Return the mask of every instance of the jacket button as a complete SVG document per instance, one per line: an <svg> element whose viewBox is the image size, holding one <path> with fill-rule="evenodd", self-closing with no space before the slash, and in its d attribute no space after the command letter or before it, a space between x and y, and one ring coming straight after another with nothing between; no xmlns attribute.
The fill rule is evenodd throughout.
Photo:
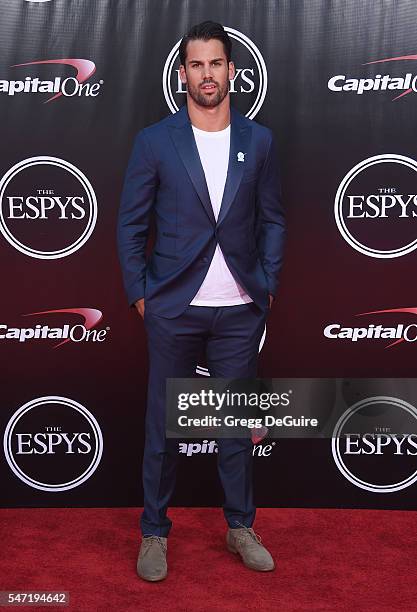
<svg viewBox="0 0 417 612"><path fill-rule="evenodd" d="M203 257L202 259L201 257L201 261L205 263L209 260L208 259L207 257Z"/></svg>

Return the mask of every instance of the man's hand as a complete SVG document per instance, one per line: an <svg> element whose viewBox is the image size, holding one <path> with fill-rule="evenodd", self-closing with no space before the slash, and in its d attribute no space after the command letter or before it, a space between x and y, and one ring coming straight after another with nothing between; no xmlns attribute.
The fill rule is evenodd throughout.
<svg viewBox="0 0 417 612"><path fill-rule="evenodd" d="M144 298L141 298L135 302L135 306L141 317L144 318L144 314L145 308Z"/></svg>
<svg viewBox="0 0 417 612"><path fill-rule="evenodd" d="M274 296L271 294L269 294L269 307L271 310L272 303L274 299Z"/></svg>

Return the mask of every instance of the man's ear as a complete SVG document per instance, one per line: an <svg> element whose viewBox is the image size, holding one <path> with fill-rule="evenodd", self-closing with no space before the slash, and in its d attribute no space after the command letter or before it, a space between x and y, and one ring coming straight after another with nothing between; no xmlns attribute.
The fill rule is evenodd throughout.
<svg viewBox="0 0 417 612"><path fill-rule="evenodd" d="M187 81L185 67L181 64L179 69L180 79L183 84L186 84Z"/></svg>
<svg viewBox="0 0 417 612"><path fill-rule="evenodd" d="M235 66L233 61L229 61L229 79L232 80L235 76Z"/></svg>

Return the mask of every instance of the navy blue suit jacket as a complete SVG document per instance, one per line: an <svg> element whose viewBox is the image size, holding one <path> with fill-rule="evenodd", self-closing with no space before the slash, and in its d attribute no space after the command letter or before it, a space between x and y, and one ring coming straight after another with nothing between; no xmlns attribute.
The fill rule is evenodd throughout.
<svg viewBox="0 0 417 612"><path fill-rule="evenodd" d="M139 298L145 298L145 308L157 315L168 318L179 316L194 297L203 281L218 242L228 266L234 277L259 307L266 310L270 304L268 294L276 295L277 277L282 261L285 230L276 150L271 130L250 120L231 107L231 132L229 166L219 216L216 224L204 174L186 105L176 113L140 131L136 137L126 173L120 207L117 234L119 255L128 302L132 306ZM151 256L146 260L146 247L152 212L155 216L156 237Z"/></svg>

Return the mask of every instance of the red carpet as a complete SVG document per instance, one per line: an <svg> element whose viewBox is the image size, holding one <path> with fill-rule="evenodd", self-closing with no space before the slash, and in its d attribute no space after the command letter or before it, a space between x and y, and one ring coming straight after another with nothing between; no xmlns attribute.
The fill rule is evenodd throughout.
<svg viewBox="0 0 417 612"><path fill-rule="evenodd" d="M168 544L169 576L164 582L146 583L136 576L136 562L139 544L138 509L70 509L6 509L0 511L1 536L0 549L0 590L67 590L70 594L70 611L154 611L164 610L193 611L333 611L360 612L417 610L416 516L414 512L359 510L259 509L255 528L278 562L275 572L262 574L247 569L224 546L225 524L220 509L171 509L170 515L174 522ZM31 610L49 609L31 606Z"/></svg>

